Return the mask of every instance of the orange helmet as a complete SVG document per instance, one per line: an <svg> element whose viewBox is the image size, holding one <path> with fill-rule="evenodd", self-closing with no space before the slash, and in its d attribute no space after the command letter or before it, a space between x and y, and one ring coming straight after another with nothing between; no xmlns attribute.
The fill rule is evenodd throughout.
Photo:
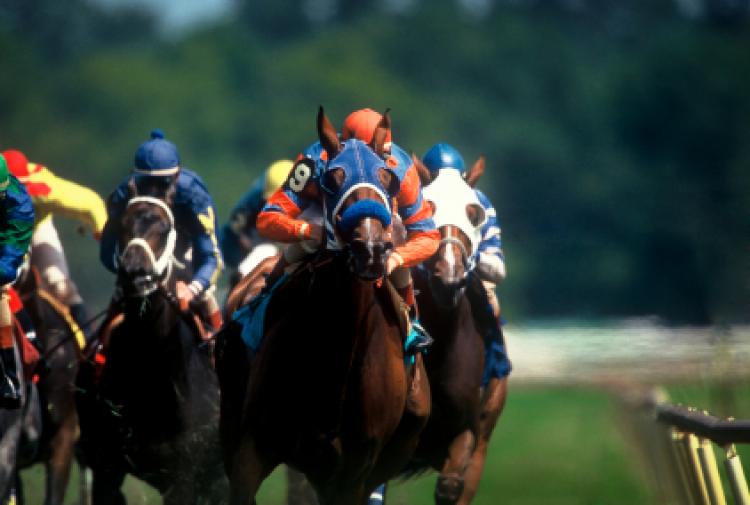
<svg viewBox="0 0 750 505"><path fill-rule="evenodd" d="M369 108L365 108L350 113L345 119L341 131L341 135L343 140L355 138L367 143L371 142L376 128L382 118L381 114ZM386 137L385 144L387 148L392 141L390 129Z"/></svg>
<svg viewBox="0 0 750 505"><path fill-rule="evenodd" d="M29 163L27 158L21 151L15 150L7 150L2 153L7 162L10 173L17 177L25 177L29 175Z"/></svg>

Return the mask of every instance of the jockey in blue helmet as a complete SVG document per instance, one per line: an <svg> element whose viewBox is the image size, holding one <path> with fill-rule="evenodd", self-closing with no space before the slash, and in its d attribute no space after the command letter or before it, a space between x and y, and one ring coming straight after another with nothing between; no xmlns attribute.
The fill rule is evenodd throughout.
<svg viewBox="0 0 750 505"><path fill-rule="evenodd" d="M501 242L501 230L496 211L487 197L479 190L474 188L477 198L484 208L487 219L481 230L482 237L474 259L475 269L469 274L478 276L485 288L484 293L479 293L468 288L467 293L474 307L483 307L485 312L490 313L497 324L490 328L485 336L486 355L483 382L484 387L493 379L503 380L510 373L511 365L508 359L500 326L500 306L495 291L496 286L506 278L505 260ZM465 176L466 169L463 157L454 147L446 143L438 143L429 149L423 157L423 162L433 175L443 169L455 169Z"/></svg>
<svg viewBox="0 0 750 505"><path fill-rule="evenodd" d="M185 259L188 250L193 273L191 279L177 281L176 294L182 309L186 310L192 300L200 301L201 312L215 331L222 325L221 313L213 294L223 263L216 236L217 223L214 203L202 179L194 172L181 166L179 153L175 145L164 138L163 132L158 129L151 132L151 138L140 145L135 153L134 168L109 197L107 203L108 219L102 232L100 258L106 268L116 273L119 259L118 242L120 221L131 196L128 185L132 177L140 193L141 188L160 188L163 192L175 182L176 189L172 203L172 208L178 233L175 257ZM150 196L164 197L164 193Z"/></svg>

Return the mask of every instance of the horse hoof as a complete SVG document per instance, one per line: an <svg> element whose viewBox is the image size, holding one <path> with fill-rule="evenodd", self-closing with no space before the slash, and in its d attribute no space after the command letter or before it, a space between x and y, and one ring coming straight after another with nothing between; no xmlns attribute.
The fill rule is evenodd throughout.
<svg viewBox="0 0 750 505"><path fill-rule="evenodd" d="M441 505L446 504L453 504L458 501L463 491L464 485L464 478L457 476L448 476L440 475L438 478L436 487L435 496L436 504Z"/></svg>

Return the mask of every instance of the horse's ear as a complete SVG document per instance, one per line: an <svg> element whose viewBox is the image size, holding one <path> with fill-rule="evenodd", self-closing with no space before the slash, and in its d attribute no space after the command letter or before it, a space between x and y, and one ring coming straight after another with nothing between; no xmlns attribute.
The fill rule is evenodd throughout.
<svg viewBox="0 0 750 505"><path fill-rule="evenodd" d="M485 170L485 160L484 156L480 156L478 159L465 175L465 179L470 187L474 187L483 174Z"/></svg>
<svg viewBox="0 0 750 505"><path fill-rule="evenodd" d="M128 198L131 199L137 196L138 196L138 193L137 186L135 181L135 177L131 176L128 181L127 187L128 189Z"/></svg>
<svg viewBox="0 0 750 505"><path fill-rule="evenodd" d="M385 144L391 129L390 109L386 109L374 131L370 146L379 156L383 157L386 151Z"/></svg>
<svg viewBox="0 0 750 505"><path fill-rule="evenodd" d="M165 192L164 199L165 203L170 207L172 207L174 202L175 197L177 190L177 183L179 176L179 169L176 174L172 176L172 180L169 185Z"/></svg>
<svg viewBox="0 0 750 505"><path fill-rule="evenodd" d="M341 150L342 146L337 134L335 128L325 114L322 106L320 106L317 117L317 128L319 137L322 147L326 150L329 160L333 159Z"/></svg>
<svg viewBox="0 0 750 505"><path fill-rule="evenodd" d="M432 175L426 165L412 152L412 160L414 165L417 170L420 180L422 187L429 185L433 180Z"/></svg>

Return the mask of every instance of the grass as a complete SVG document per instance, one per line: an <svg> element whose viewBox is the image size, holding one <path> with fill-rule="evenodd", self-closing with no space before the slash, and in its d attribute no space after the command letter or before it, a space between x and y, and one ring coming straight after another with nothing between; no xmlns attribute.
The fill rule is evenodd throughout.
<svg viewBox="0 0 750 505"><path fill-rule="evenodd" d="M474 504L489 505L501 502L505 505L584 505L653 504L657 501L648 483L647 466L630 444L633 440L623 428L624 411L621 403L608 391L591 388L516 386L512 383L505 411L494 433L482 482ZM694 384L667 385L671 401L708 409L714 414L750 418L750 396L746 394L748 384ZM432 473L419 478L392 484L388 495L389 505L414 505L431 504L436 474ZM267 505L285 503L284 474L279 469L263 484L257 502ZM161 503L154 491L135 479L128 478L125 487L129 505L148 505ZM43 467L37 466L24 472L28 503L41 503L43 491ZM74 471L65 504L77 503L77 475ZM741 446L741 456L745 462L750 461L750 446Z"/></svg>
<svg viewBox="0 0 750 505"><path fill-rule="evenodd" d="M474 503L478 505L502 503L509 505L546 504L577 505L653 503L645 478L627 447L625 438L618 428L618 403L606 391L563 387L539 387L517 386L512 385L505 411L495 430L481 487ZM413 504L431 504L435 479L435 472L420 478L392 485L389 491L390 505ZM277 471L264 484L258 497L259 504L282 504L285 496L283 472ZM159 503L153 491L134 479L127 479L126 490L130 505ZM24 472L28 503L42 503L42 468L36 467ZM77 504L77 476L73 475L65 504Z"/></svg>

